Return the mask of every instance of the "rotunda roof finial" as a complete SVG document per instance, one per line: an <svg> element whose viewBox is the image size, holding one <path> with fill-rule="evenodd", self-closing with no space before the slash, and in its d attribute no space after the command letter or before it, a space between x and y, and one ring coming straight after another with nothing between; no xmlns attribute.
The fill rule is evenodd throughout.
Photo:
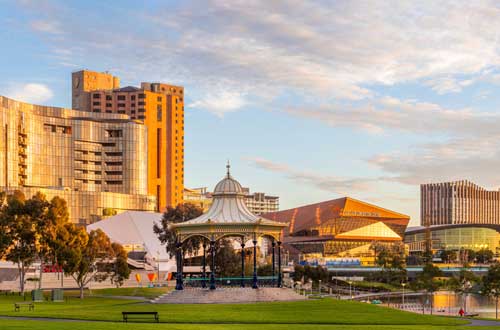
<svg viewBox="0 0 500 330"><path fill-rule="evenodd" d="M227 177L230 178L230 163L228 159L227 161L227 166L226 164L227 172Z"/></svg>

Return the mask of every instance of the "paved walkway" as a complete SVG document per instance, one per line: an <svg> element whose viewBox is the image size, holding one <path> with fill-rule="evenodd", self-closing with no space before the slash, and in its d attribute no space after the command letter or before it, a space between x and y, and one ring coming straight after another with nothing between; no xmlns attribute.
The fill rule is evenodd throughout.
<svg viewBox="0 0 500 330"><path fill-rule="evenodd" d="M489 320L473 319L467 319L471 322L468 324L464 326L500 326L500 321Z"/></svg>

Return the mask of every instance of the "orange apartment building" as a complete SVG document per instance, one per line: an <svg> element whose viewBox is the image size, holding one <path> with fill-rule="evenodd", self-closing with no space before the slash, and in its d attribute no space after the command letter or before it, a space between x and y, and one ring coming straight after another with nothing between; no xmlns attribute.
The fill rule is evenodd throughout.
<svg viewBox="0 0 500 330"><path fill-rule="evenodd" d="M120 79L108 73L96 72L85 70L72 73L72 103L73 109L98 113L109 113L128 114L131 119L143 122L148 130L148 194L157 196L157 210L162 211L168 206L175 206L183 201L184 179L184 87L166 84L142 82L140 88L131 86L120 88Z"/></svg>

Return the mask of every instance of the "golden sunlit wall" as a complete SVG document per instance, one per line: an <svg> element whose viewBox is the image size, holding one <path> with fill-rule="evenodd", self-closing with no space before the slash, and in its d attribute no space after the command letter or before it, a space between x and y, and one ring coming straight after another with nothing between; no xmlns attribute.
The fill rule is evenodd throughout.
<svg viewBox="0 0 500 330"><path fill-rule="evenodd" d="M0 190L22 190L29 197L37 191L45 191L48 196L65 196L71 211L71 217L74 222L89 223L103 215L102 210L106 208L112 208L116 210L154 210L155 196L147 196L147 160L141 156L145 151L147 128L143 125L130 120L128 116L112 114L95 114L54 107L40 106L19 102L0 96L0 176Z"/></svg>
<svg viewBox="0 0 500 330"><path fill-rule="evenodd" d="M147 128L147 150L141 154L147 161L147 188L148 194L156 196L158 201L157 210L162 211L168 206L175 206L183 201L184 177L184 92L183 87L159 83L142 82L140 88L130 86L119 89L119 79L107 73L101 73L84 70L73 74L73 96L87 94L88 103L82 102L73 105L80 110L96 113L109 113L128 114L130 118L144 123Z"/></svg>

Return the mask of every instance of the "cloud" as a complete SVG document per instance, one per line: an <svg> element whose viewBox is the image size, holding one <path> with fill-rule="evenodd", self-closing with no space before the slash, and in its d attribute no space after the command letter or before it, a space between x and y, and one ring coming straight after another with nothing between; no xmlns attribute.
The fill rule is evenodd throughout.
<svg viewBox="0 0 500 330"><path fill-rule="evenodd" d="M7 88L5 95L13 99L29 103L42 104L50 100L53 96L53 92L47 85L38 83L28 83L24 84L14 84Z"/></svg>
<svg viewBox="0 0 500 330"><path fill-rule="evenodd" d="M31 28L35 30L35 31L52 34L64 34L63 30L58 23L58 22L54 21L42 20L36 20L31 22Z"/></svg>
<svg viewBox="0 0 500 330"><path fill-rule="evenodd" d="M125 78L147 77L151 79L183 83L191 91L192 103L218 115L246 106L237 95L250 95L256 104L291 94L327 103L333 100L358 101L369 100L376 96L372 86L413 82L426 84L439 93L456 92L476 80L467 81L464 76L475 75L500 65L498 41L500 6L495 0L471 1L369 2L343 1L332 3L294 1L290 2L246 1L192 1L179 2L172 11L172 4L130 9L106 7L106 19L100 20L98 16L90 25L87 17L76 14L77 8L66 7L60 2L56 11L31 1L28 7L33 13L32 25L39 33L53 35L64 25L64 34L45 39L55 49L70 49L74 54L71 63L83 65L95 62L106 68L113 68ZM212 90L214 85L218 86L220 94L232 95L227 102L214 103ZM122 15L132 15L136 18L131 25Z"/></svg>
<svg viewBox="0 0 500 330"><path fill-rule="evenodd" d="M325 191L332 192L342 195L349 194L346 192L358 191L369 191L373 189L373 185L379 178L345 178L317 173L310 171L297 170L292 168L285 164L275 162L262 158L248 158L248 160L252 166L269 171L278 173L297 183L304 184L318 188Z"/></svg>
<svg viewBox="0 0 500 330"><path fill-rule="evenodd" d="M500 124L500 113L481 112L466 108L458 109L448 109L434 103L411 100L402 100L392 97L382 97L365 104L356 106L331 106L325 105L316 107L312 105L303 107L292 107L285 109L287 113L298 116L316 120L334 127L348 127L379 134L384 132L393 134L403 132L417 134L425 134L429 136L483 136L487 137L498 134L498 128Z"/></svg>
<svg viewBox="0 0 500 330"><path fill-rule="evenodd" d="M221 117L226 113L236 111L248 103L245 98L241 93L225 91L221 91L220 93L206 95L205 97L198 99L194 102L187 106L191 108L196 108L206 110L215 114Z"/></svg>

